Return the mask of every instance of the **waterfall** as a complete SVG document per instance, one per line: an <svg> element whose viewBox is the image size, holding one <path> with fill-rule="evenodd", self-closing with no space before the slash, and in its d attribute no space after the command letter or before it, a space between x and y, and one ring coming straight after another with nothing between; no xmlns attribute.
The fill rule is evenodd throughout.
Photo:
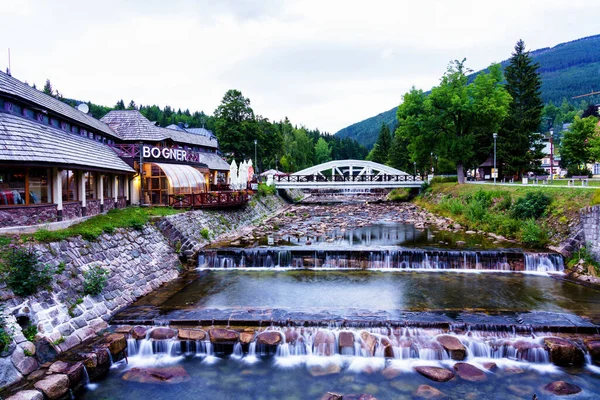
<svg viewBox="0 0 600 400"><path fill-rule="evenodd" d="M237 268L256 268L260 269L275 268L297 269L310 268L333 269L363 269L396 270L471 270L545 272L560 272L564 270L563 258L560 254L550 253L531 253L514 250L482 250L478 251L458 250L392 248L369 250L353 248L345 250L308 249L301 246L297 248L262 249L227 249L201 252L198 263L198 268L224 269Z"/></svg>

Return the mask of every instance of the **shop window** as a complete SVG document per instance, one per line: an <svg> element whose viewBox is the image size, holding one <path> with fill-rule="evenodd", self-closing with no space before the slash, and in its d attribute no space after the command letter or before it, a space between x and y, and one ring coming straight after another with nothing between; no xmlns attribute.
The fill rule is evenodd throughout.
<svg viewBox="0 0 600 400"><path fill-rule="evenodd" d="M26 204L26 168L4 167L0 167L0 205L9 205Z"/></svg>
<svg viewBox="0 0 600 400"><path fill-rule="evenodd" d="M52 202L51 189L51 174L49 169L45 168L29 168L29 200L30 204L39 204L50 203Z"/></svg>
<svg viewBox="0 0 600 400"><path fill-rule="evenodd" d="M85 172L84 174L85 188L85 193L86 199L95 199L96 197L96 177L94 172Z"/></svg>
<svg viewBox="0 0 600 400"><path fill-rule="evenodd" d="M78 188L76 175L73 170L61 170L62 188L62 198L63 202L74 201L78 201Z"/></svg>
<svg viewBox="0 0 600 400"><path fill-rule="evenodd" d="M108 175L102 175L103 185L103 197L106 198L112 197L112 181Z"/></svg>

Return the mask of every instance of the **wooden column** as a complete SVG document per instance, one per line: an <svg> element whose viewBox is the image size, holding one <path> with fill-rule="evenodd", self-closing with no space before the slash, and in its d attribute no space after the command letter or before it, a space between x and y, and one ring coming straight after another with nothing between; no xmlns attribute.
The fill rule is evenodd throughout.
<svg viewBox="0 0 600 400"><path fill-rule="evenodd" d="M112 174L111 177L112 183L113 197L115 204L115 209L117 204L118 198L118 184L117 175Z"/></svg>
<svg viewBox="0 0 600 400"><path fill-rule="evenodd" d="M79 178L79 198L81 205L81 212L82 216L86 216L86 192L84 171L77 171Z"/></svg>
<svg viewBox="0 0 600 400"><path fill-rule="evenodd" d="M57 208L57 220L62 222L62 212L63 208L62 193L62 180L61 171L59 171L57 167L52 167L52 201L56 204Z"/></svg>
<svg viewBox="0 0 600 400"><path fill-rule="evenodd" d="M104 182L103 177L104 179L104 174L97 174L97 177L99 177L97 186L98 190L97 189L98 195L99 200L100 198L100 213L104 212Z"/></svg>

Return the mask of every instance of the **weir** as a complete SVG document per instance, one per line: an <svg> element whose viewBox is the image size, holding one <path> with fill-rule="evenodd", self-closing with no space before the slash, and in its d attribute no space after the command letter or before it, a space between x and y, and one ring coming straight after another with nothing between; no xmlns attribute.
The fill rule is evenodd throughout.
<svg viewBox="0 0 600 400"><path fill-rule="evenodd" d="M359 269L438 270L478 270L544 272L562 272L564 268L562 255L554 253L531 253L515 250L491 250L487 251L411 249L407 248L394 249L358 248L343 250L312 249L308 247L287 247L289 248L257 249L238 249L232 248L201 252L198 257L198 268L228 269L235 268L288 268Z"/></svg>

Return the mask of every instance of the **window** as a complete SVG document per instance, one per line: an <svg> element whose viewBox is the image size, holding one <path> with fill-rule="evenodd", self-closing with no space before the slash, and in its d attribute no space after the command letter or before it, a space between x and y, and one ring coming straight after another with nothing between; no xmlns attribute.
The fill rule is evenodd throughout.
<svg viewBox="0 0 600 400"><path fill-rule="evenodd" d="M78 127L73 125L71 128L71 132L75 134L78 134L79 133L79 129Z"/></svg>
<svg viewBox="0 0 600 400"><path fill-rule="evenodd" d="M85 198L88 199L95 199L96 197L96 182L95 173L93 172L85 172L84 174L85 188Z"/></svg>
<svg viewBox="0 0 600 400"><path fill-rule="evenodd" d="M30 109L23 109L23 115L28 118L33 119L35 118L34 111Z"/></svg>
<svg viewBox="0 0 600 400"><path fill-rule="evenodd" d="M9 205L26 204L26 168L0 167L0 205Z"/></svg>
<svg viewBox="0 0 600 400"><path fill-rule="evenodd" d="M121 175L117 177L117 184L118 196L121 197L125 197L125 179L129 179L127 178L129 177Z"/></svg>
<svg viewBox="0 0 600 400"><path fill-rule="evenodd" d="M52 202L51 187L51 174L49 169L45 168L29 168L29 204L43 204Z"/></svg>
<svg viewBox="0 0 600 400"><path fill-rule="evenodd" d="M80 131L80 135L86 137L87 135L87 131L85 129L81 129Z"/></svg>
<svg viewBox="0 0 600 400"><path fill-rule="evenodd" d="M58 128L59 126L59 121L57 119L53 118L51 118L50 121L50 125Z"/></svg>
<svg viewBox="0 0 600 400"><path fill-rule="evenodd" d="M596 175L600 174L600 163L595 163L593 167L593 174Z"/></svg>
<svg viewBox="0 0 600 400"><path fill-rule="evenodd" d="M103 197L106 198L112 197L112 179L107 175L102 175L103 185Z"/></svg>
<svg viewBox="0 0 600 400"><path fill-rule="evenodd" d="M62 198L63 202L74 201L78 200L78 188L76 174L71 170L61 170L62 188Z"/></svg>

